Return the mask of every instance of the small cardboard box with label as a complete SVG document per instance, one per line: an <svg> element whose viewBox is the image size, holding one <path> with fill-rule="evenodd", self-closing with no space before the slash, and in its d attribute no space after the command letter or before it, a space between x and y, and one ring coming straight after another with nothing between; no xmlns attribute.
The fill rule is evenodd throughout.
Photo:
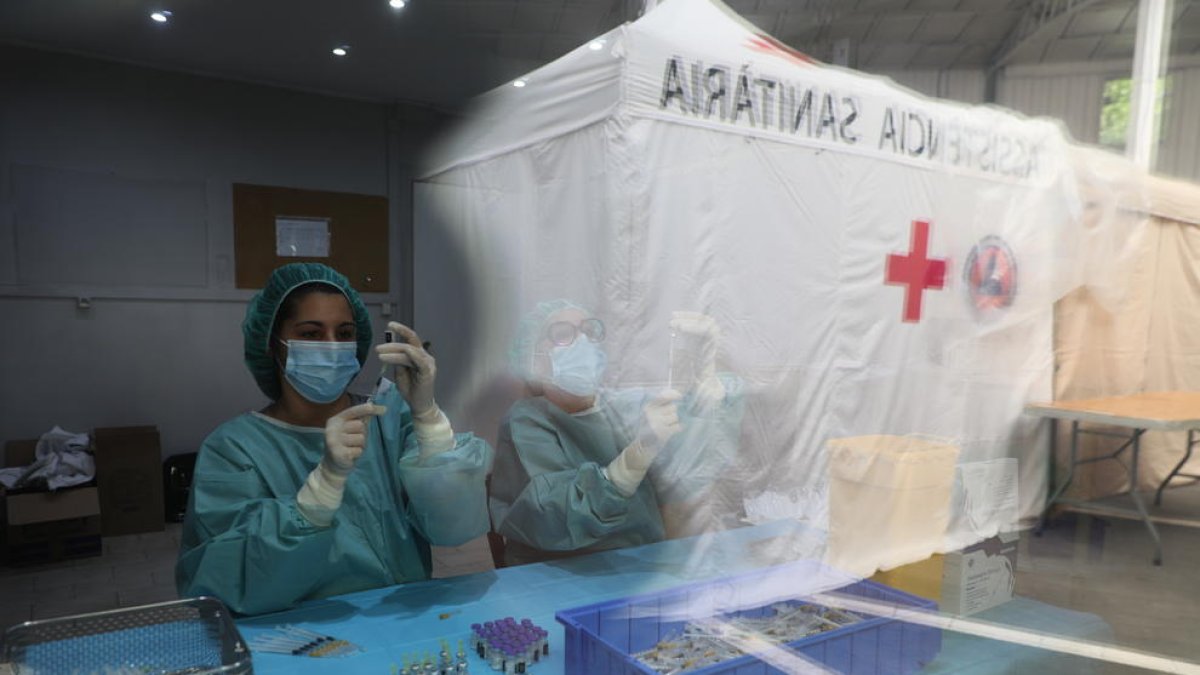
<svg viewBox="0 0 1200 675"><path fill-rule="evenodd" d="M1018 532L1003 532L957 552L946 554L943 563L943 573L940 609L945 612L965 616L997 606L1012 599L1015 585L1015 574L1019 536Z"/></svg>

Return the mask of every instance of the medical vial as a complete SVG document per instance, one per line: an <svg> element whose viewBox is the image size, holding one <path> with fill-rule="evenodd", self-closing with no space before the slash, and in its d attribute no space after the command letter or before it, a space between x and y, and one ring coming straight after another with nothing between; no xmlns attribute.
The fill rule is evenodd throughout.
<svg viewBox="0 0 1200 675"><path fill-rule="evenodd" d="M668 354L668 388L683 393L687 392L695 386L699 378L698 367L702 362L704 357L704 337L690 333L672 329L670 333L670 342Z"/></svg>

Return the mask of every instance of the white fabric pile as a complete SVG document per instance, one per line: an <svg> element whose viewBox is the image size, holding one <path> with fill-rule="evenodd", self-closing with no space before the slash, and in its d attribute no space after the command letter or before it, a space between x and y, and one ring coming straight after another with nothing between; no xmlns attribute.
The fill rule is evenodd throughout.
<svg viewBox="0 0 1200 675"><path fill-rule="evenodd" d="M35 451L35 462L27 466L0 469L0 484L9 489L16 489L43 485L50 491L85 483L93 479L95 472L94 458L88 451L89 439L87 434L69 432L56 426L39 438Z"/></svg>

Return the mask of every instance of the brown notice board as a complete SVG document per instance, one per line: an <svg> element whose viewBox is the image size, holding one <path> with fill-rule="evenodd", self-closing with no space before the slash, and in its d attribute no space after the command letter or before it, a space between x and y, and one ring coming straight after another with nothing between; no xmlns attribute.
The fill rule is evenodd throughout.
<svg viewBox="0 0 1200 675"><path fill-rule="evenodd" d="M360 292L387 292L389 288L388 203L386 197L234 183L233 196L236 284L237 288L258 289L263 287L270 274L276 267L293 262L321 262L329 265L348 277L353 287ZM329 257L302 257L278 256L276 246L276 218L305 219L327 219L329 228Z"/></svg>

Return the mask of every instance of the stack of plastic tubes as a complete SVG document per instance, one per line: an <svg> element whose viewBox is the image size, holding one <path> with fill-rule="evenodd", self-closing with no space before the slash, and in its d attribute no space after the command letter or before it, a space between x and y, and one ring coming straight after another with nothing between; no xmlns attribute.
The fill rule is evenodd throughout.
<svg viewBox="0 0 1200 675"><path fill-rule="evenodd" d="M350 642L297 627L288 625L280 628L273 632L260 635L250 642L251 649L257 651L316 657L332 657L345 656L362 651L360 647Z"/></svg>
<svg viewBox="0 0 1200 675"><path fill-rule="evenodd" d="M472 625L472 647L480 658L484 659L493 670L501 671L508 675L523 673L534 663L549 654L548 632L532 623L531 619L523 619L518 623L512 616L503 619Z"/></svg>

